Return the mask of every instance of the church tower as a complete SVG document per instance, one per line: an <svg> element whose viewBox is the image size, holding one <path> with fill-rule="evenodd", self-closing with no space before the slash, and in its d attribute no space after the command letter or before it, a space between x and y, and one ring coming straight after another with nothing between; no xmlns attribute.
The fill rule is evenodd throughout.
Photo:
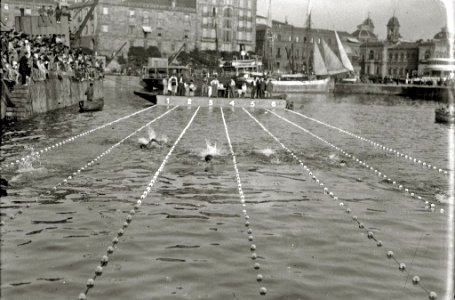
<svg viewBox="0 0 455 300"><path fill-rule="evenodd" d="M400 33L399 32L400 25L398 19L394 16L388 21L387 26L387 41L392 42L397 42L401 37Z"/></svg>

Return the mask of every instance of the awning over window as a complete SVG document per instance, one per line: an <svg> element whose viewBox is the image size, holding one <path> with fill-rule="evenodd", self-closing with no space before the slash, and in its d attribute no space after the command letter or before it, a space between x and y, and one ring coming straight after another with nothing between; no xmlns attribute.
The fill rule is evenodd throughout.
<svg viewBox="0 0 455 300"><path fill-rule="evenodd" d="M144 32L148 33L152 32L151 26L142 26Z"/></svg>

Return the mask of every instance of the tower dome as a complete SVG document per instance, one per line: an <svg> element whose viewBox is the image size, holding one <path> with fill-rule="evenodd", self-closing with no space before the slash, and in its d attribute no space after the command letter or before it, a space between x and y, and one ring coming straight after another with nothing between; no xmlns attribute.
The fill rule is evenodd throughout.
<svg viewBox="0 0 455 300"><path fill-rule="evenodd" d="M399 27L400 25L399 21L398 21L397 17L394 16L390 18L387 24L387 27Z"/></svg>
<svg viewBox="0 0 455 300"><path fill-rule="evenodd" d="M370 17L367 17L362 24L363 25L367 26L374 29L375 26L374 26L373 22Z"/></svg>
<svg viewBox="0 0 455 300"><path fill-rule="evenodd" d="M400 25L398 19L397 19L394 14L393 17L390 18L387 24L387 40L394 43L398 41L401 37L400 33L399 32Z"/></svg>

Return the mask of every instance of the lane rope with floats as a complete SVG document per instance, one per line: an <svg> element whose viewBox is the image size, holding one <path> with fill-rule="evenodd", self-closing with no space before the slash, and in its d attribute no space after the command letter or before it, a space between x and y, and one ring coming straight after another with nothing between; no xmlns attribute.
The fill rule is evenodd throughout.
<svg viewBox="0 0 455 300"><path fill-rule="evenodd" d="M142 194L139 198L135 203L133 209L131 209L124 222L122 226L118 231L116 237L114 237L112 241L110 246L106 249L106 255L103 255L100 261L100 265L95 268L95 272L94 276L88 279L86 285L85 291L79 294L78 299L83 300L87 299L87 296L89 292L94 286L95 281L97 277L101 276L103 272L103 268L106 267L109 261L109 256L113 255L114 251L117 249L120 237L124 235L127 228L131 223L135 214L137 213L141 205L143 200L147 197L152 188L157 181L159 174L163 171L164 167L168 161L174 150L177 145L193 122L200 108L198 107L188 123L185 128L184 128L163 160L160 166L155 173L150 181L148 185L144 190Z"/></svg>
<svg viewBox="0 0 455 300"><path fill-rule="evenodd" d="M151 106L144 109L138 111L110 122L89 130L68 138L64 140L54 144L46 147L40 150L34 151L28 155L14 161L10 163L0 166L0 171L4 169L12 168L16 165L26 161L30 159L39 158L40 154L54 150L66 144L73 142L79 138L90 134L98 130L106 127L129 118L136 115L151 109L156 106Z"/></svg>
<svg viewBox="0 0 455 300"><path fill-rule="evenodd" d="M106 150L80 168L75 172L74 172L66 178L62 180L47 192L48 195L55 193L58 187L65 185L71 180L77 177L81 172L86 170L93 166L113 150L120 145L130 138L135 135L146 127L160 119L178 107L177 105L171 109L160 115L134 131L115 144L111 146ZM6 220L13 220L19 215L23 214L23 207L14 214L7 216ZM30 209L31 205L28 202L25 207ZM2 220L0 224L1 226L5 225L5 222ZM35 199L35 203L39 203L39 201ZM43 194L39 195L43 197Z"/></svg>
<svg viewBox="0 0 455 300"><path fill-rule="evenodd" d="M354 155L335 145L313 133L299 125L279 115L272 111L267 109L267 111L271 113L280 119L288 123L310 135L326 144L340 152L345 156L351 159L362 167L366 168L366 169L375 173L378 177L383 179L390 183L394 186L398 186L397 189L404 192L405 194L418 199L425 202L425 208L434 211L436 207L435 203L423 199L422 196L418 195L414 192L410 191L409 188L405 187L401 184L389 177L384 173L368 164L365 160L361 160ZM445 211L442 207L439 213L444 213Z"/></svg>
<svg viewBox="0 0 455 300"><path fill-rule="evenodd" d="M222 117L226 135L231 155L236 178L240 202L243 208L242 212L244 216L245 220L245 225L248 229L247 228L248 239L249 243L254 241L253 232L251 228L250 221L250 217L247 212L244 193L242 188L242 184L241 179L237 165L237 161L235 153L233 149L229 133L224 114L222 106L220 108ZM257 246L252 242L250 246L251 258L254 262L258 257L256 252ZM259 292L262 295L266 295L267 291L266 286L261 286ZM263 275L258 272L256 278L257 282L263 282ZM252 267L256 270L260 270L261 266L257 261Z"/></svg>
<svg viewBox="0 0 455 300"><path fill-rule="evenodd" d="M287 111L297 115L301 117L312 121L325 126L339 131L345 134L353 137L363 142L366 142L379 149L387 153L392 153L401 158L409 162L414 163L413 165L420 165L428 170L433 170L439 173L443 173L447 175L448 171L435 165L417 158L411 156L411 155L403 153L399 151L389 147L387 147L379 143L374 141L355 134L343 129L324 122L310 117L298 112L292 111L294 110L284 109Z"/></svg>
<svg viewBox="0 0 455 300"><path fill-rule="evenodd" d="M291 156L292 156L305 171L310 178L323 189L323 194L327 196L337 203L340 208L344 210L346 214L350 215L352 213L352 209L330 190L325 186L324 182L314 175L312 170L286 146L274 135L258 120L249 112L243 107L244 112L247 114L270 136ZM352 219L361 231L365 232L368 239L374 241L377 247L384 247L383 242L377 238L373 232L365 227L364 223L362 223L356 215L352 215ZM404 272L409 276L411 276L410 272L407 269L406 264L400 261L392 250L388 250L386 253L386 257L390 260L394 261L397 266L399 271ZM428 290L421 282L420 276L414 275L412 278L413 285L419 286L422 290L426 292L430 300L437 300L437 295L435 292Z"/></svg>

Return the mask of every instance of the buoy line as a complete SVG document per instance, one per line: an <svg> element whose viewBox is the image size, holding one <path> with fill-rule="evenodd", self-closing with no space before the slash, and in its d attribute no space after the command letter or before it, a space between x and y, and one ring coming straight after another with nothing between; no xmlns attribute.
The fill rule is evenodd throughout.
<svg viewBox="0 0 455 300"><path fill-rule="evenodd" d="M102 256L100 263L95 269L95 275L87 280L85 292L79 294L78 299L81 300L86 300L89 290L93 288L96 278L102 275L104 267L108 264L109 258L114 252L119 242L119 238L123 236L127 227L129 226L132 221L134 216L138 211L143 201L148 195L157 180L159 175L162 171L167 162L172 154L175 148L179 142L193 122L200 108L198 107L186 126L182 131L170 149L168 153L163 160L160 166L155 173L150 181L148 185L144 190L142 194L139 198L135 203L133 209L131 209L124 222L122 226L118 231L116 237L114 237L110 245L107 249L106 255Z"/></svg>
<svg viewBox="0 0 455 300"><path fill-rule="evenodd" d="M363 142L366 142L380 149L387 153L392 153L399 157L404 159L409 162L420 165L424 168L431 170L437 171L439 173L443 173L447 175L448 171L442 168L439 168L433 164L424 161L411 156L411 155L406 154L399 151L383 145L379 143L374 141L355 134L343 129L324 122L310 117L300 113L292 110L286 109L286 111L293 113L299 116L315 122L321 124L325 126L339 131L343 133L351 136Z"/></svg>
<svg viewBox="0 0 455 300"><path fill-rule="evenodd" d="M73 142L79 138L85 136L94 132L98 130L106 127L129 118L136 115L151 109L156 106L151 106L144 109L138 111L110 122L84 132L76 135L54 144L46 147L40 150L35 151L28 155L16 160L16 161L0 166L0 170L11 168L20 163L32 158L37 158L43 153L54 150L57 148L69 143Z"/></svg>
<svg viewBox="0 0 455 300"><path fill-rule="evenodd" d="M244 112L248 114L253 120L287 152L295 159L306 172L308 176L322 188L323 188L323 194L326 195L335 201L338 202L338 206L344 210L347 214L351 214L352 212L351 208L336 196L334 192L329 190L325 185L324 182L314 175L310 168L299 158L273 134L258 120L249 112L243 107ZM366 228L356 215L352 215L352 219L356 224L361 231L365 232L368 239L374 241L377 247L382 247L384 246L382 241L376 238L375 234L371 231ZM411 273L407 270L405 263L399 261L392 250L388 250L386 254L386 258L393 260L398 266L398 270L402 272L406 272L410 277ZM437 300L437 295L434 291L429 291L426 287L422 285L419 275L413 275L412 280L413 284L421 287L428 295L430 300Z"/></svg>
<svg viewBox="0 0 455 300"><path fill-rule="evenodd" d="M320 137L299 125L279 115L272 111L267 109L270 112L280 119L292 125L326 144L340 152L345 156L351 159L362 167L373 172L380 178L387 179L388 182L395 186L398 186L398 190L403 191L406 195L410 195L412 198L416 198L420 200L425 201L425 208L434 211L436 207L436 203L425 200L423 200L422 196L418 195L389 177L385 174L379 170L373 167L366 162L361 160L354 155ZM439 213L444 213L445 211L442 207Z"/></svg>
<svg viewBox="0 0 455 300"><path fill-rule="evenodd" d="M245 201L245 197L243 192L241 180L237 164L236 156L232 146L227 125L225 119L224 113L222 107L220 107L222 117L226 135L231 155L236 178L240 202L243 208L242 213L244 214L245 222L245 226L249 229L247 230L248 238L249 243L254 241L253 232L251 228L250 221L250 217L247 212ZM253 261L257 259L256 246L253 242L250 246L250 251L252 252L251 257ZM266 295L267 291L266 286L261 286L258 292L262 295ZM257 282L263 282L263 275L259 272L256 277ZM259 263L255 262L253 266L254 270L260 270L261 267Z"/></svg>
<svg viewBox="0 0 455 300"><path fill-rule="evenodd" d="M176 106L162 114L134 131L130 134L115 144L113 145L86 164L78 169L76 172L74 172L66 178L62 180L51 189L47 191L48 196L49 195L56 191L59 186L66 185L69 181L73 179L83 171L94 165L107 155L111 153L111 151L142 130L149 125L160 119L178 107ZM14 214L5 217L8 220L13 220L19 215L23 214L23 207ZM5 224L4 220L0 221L0 226L6 225ZM26 208L30 208L30 203L26 203ZM35 200L35 203L39 203L38 200ZM39 196L43 196L42 194Z"/></svg>

